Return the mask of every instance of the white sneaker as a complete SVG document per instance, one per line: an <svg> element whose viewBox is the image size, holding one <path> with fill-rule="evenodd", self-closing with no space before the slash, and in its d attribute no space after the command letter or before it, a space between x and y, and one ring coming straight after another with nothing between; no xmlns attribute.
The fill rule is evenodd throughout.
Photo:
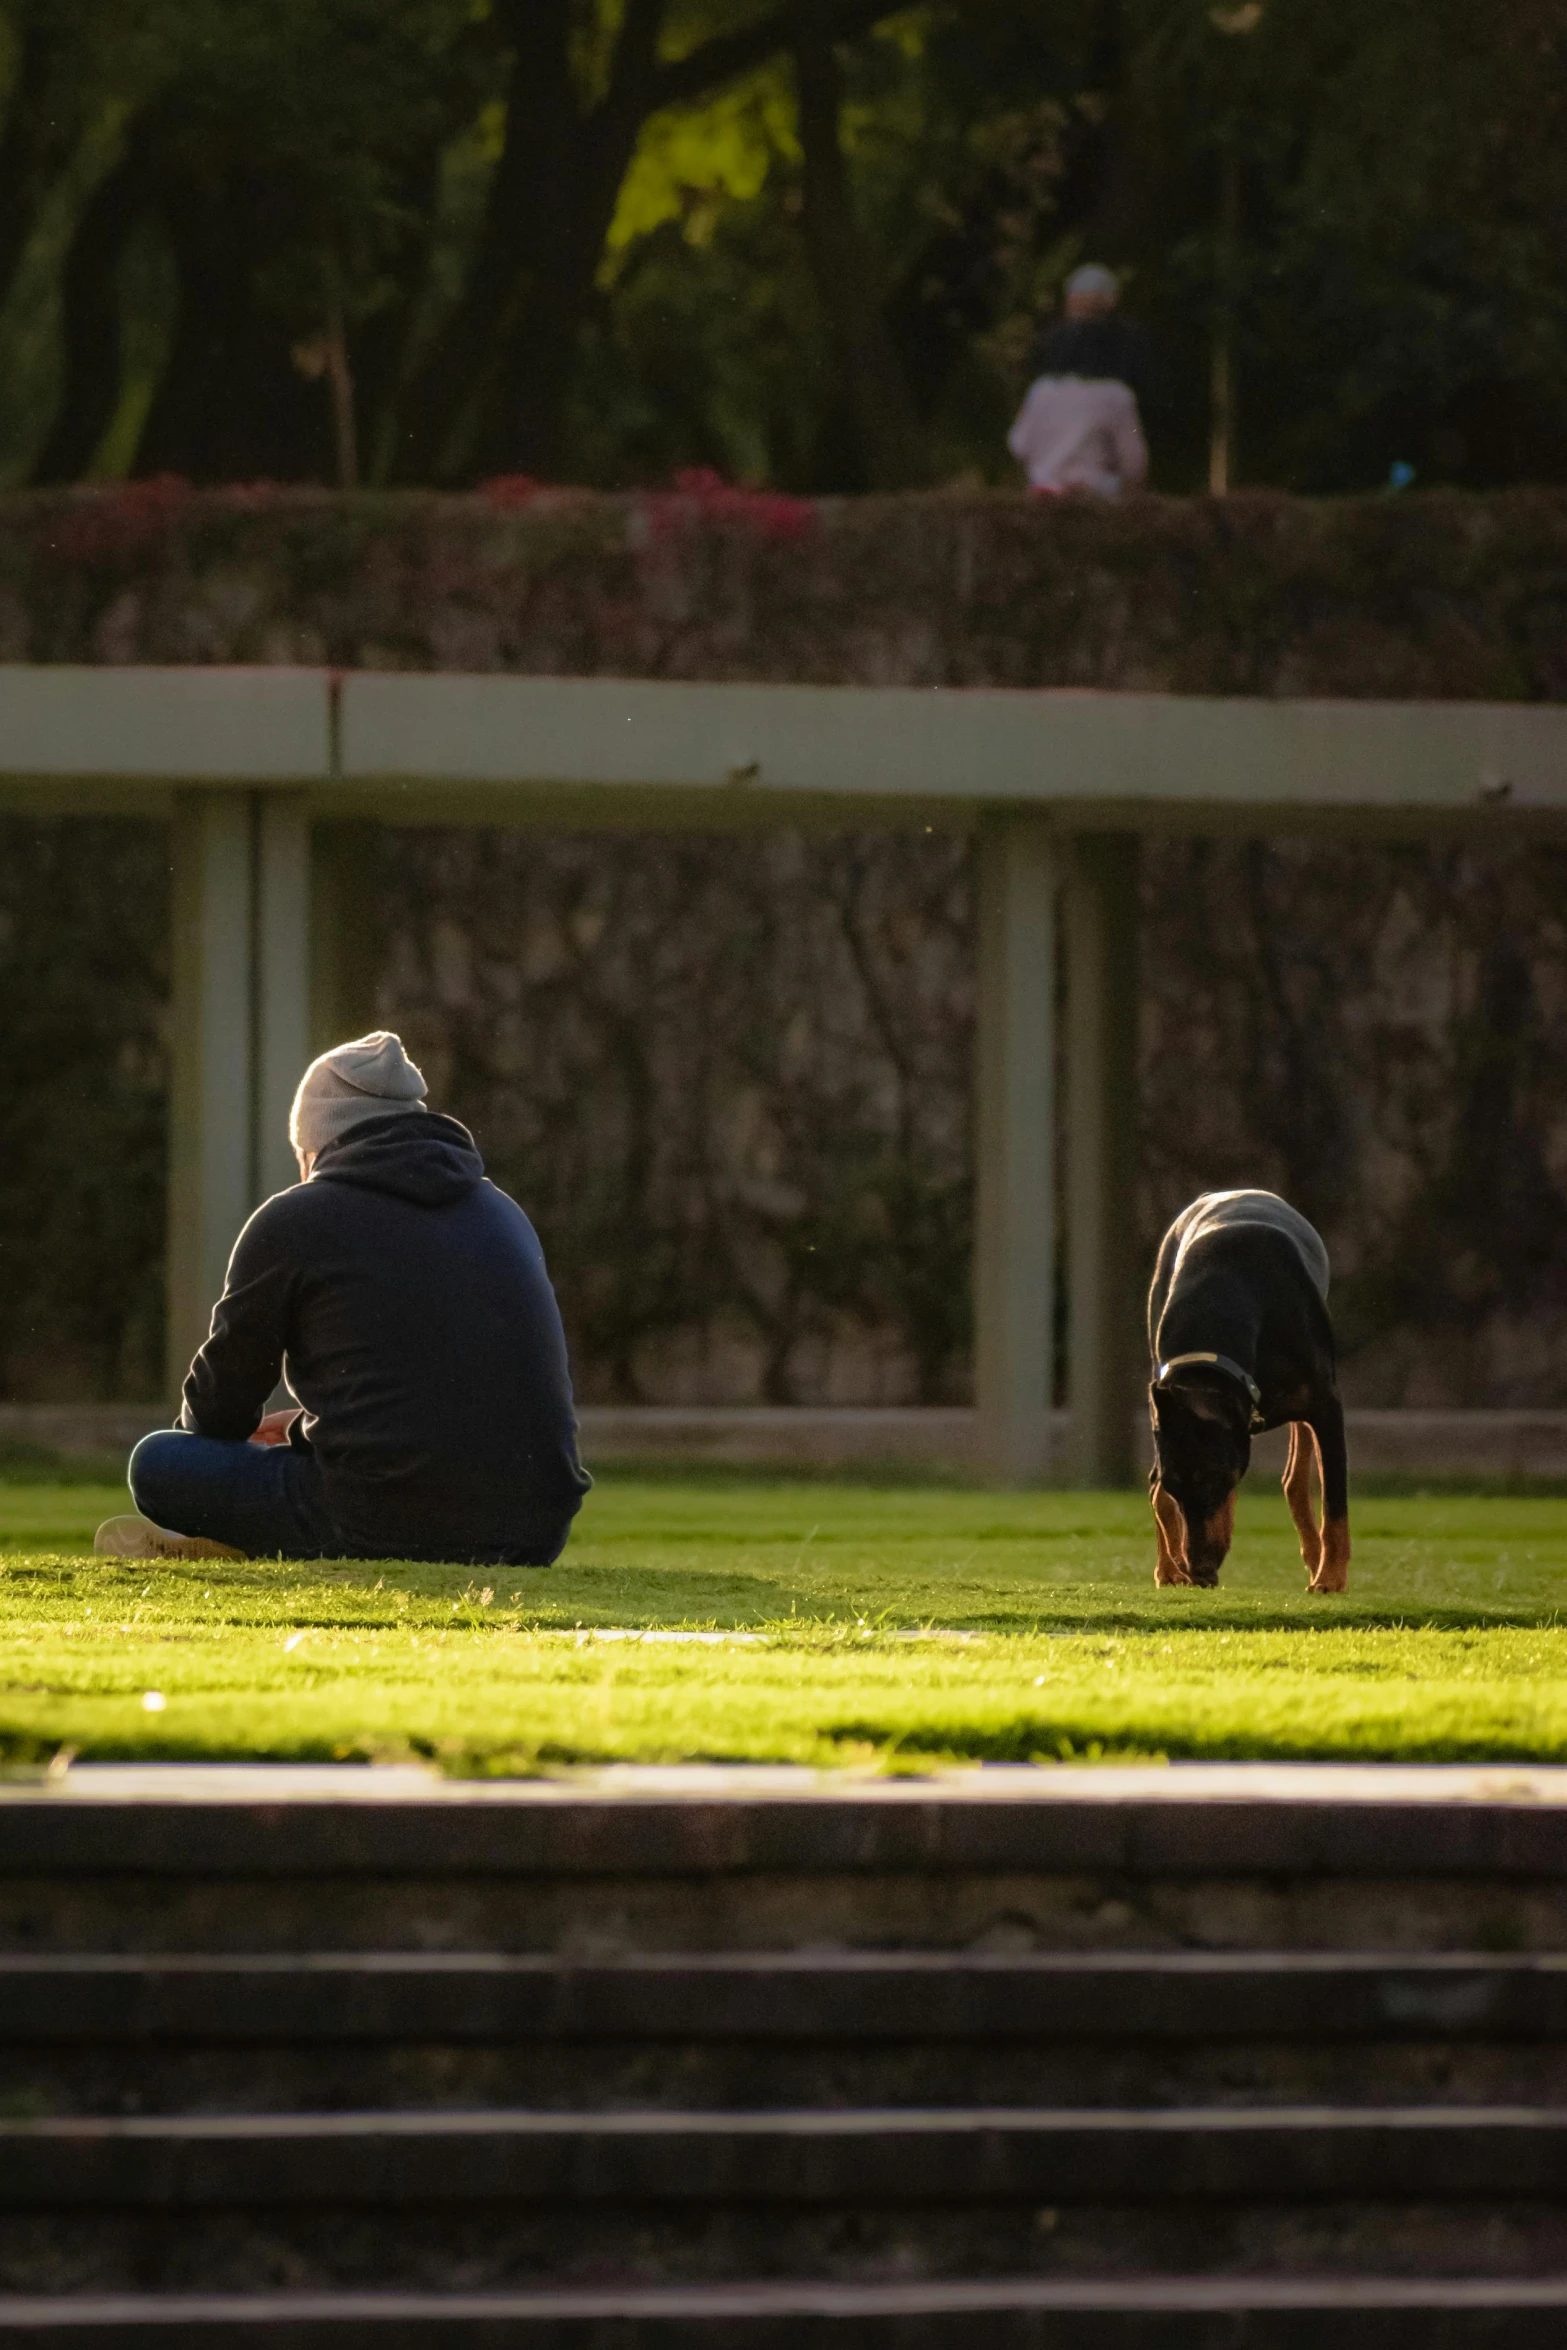
<svg viewBox="0 0 1567 2350"><path fill-rule="evenodd" d="M109 1519L99 1526L93 1543L96 1555L139 1559L192 1558L238 1561L248 1554L205 1538L188 1536L162 1529L139 1515L129 1514Z"/></svg>

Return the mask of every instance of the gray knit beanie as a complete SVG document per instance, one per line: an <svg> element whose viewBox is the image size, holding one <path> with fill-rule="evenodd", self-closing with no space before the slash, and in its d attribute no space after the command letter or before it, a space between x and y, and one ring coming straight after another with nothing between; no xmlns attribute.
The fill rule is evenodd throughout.
<svg viewBox="0 0 1567 2350"><path fill-rule="evenodd" d="M338 1045L312 1062L299 1084L290 1113L289 1132L292 1145L305 1154L315 1154L365 1120L390 1114L425 1109L426 1082L394 1033L376 1030L361 1038Z"/></svg>

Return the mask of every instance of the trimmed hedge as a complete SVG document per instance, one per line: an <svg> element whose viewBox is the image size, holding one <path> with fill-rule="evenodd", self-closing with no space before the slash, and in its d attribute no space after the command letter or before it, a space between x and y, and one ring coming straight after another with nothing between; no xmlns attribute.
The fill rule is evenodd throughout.
<svg viewBox="0 0 1567 2350"><path fill-rule="evenodd" d="M1116 507L980 491L815 502L745 492L692 476L674 491L615 496L498 482L477 495L332 493L261 486L202 491L169 480L0 498L0 660L25 662L300 663L358 667L892 684L1169 690L1189 693L1550 700L1567 697L1567 491L1448 492L1320 501L1249 492L1223 501L1144 498Z"/></svg>

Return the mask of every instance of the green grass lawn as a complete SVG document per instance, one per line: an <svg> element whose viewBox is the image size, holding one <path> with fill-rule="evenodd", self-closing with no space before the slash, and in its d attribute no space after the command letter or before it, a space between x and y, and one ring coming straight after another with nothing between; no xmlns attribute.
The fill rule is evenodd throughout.
<svg viewBox="0 0 1567 2350"><path fill-rule="evenodd" d="M1147 1502L1131 1494L999 1495L926 1486L610 1478L591 1494L563 1563L544 1573L396 1565L133 1567L89 1556L95 1522L127 1505L122 1489L37 1482L0 1485L0 1759L34 1765L69 1747L85 1757L437 1758L455 1770L528 1770L596 1760L748 1759L913 1767L935 1760L1185 1757L1567 1760L1567 1500L1540 1498L1359 1498L1352 1594L1310 1600L1277 1487L1246 1488L1222 1591L1155 1593Z"/></svg>

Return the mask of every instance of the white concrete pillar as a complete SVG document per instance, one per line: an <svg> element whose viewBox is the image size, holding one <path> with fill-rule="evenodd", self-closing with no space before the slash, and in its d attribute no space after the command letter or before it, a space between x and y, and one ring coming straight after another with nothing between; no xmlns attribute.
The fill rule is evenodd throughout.
<svg viewBox="0 0 1567 2350"><path fill-rule="evenodd" d="M298 1170L288 1138L288 1114L299 1079L311 1057L311 827L301 798L291 794L257 795L254 838L256 903L255 924L256 1058L254 1156L254 1193L256 1202L298 1181Z"/></svg>
<svg viewBox="0 0 1567 2350"><path fill-rule="evenodd" d="M251 794L244 792L193 791L180 794L173 823L173 856L170 1146L167 1251L167 1365L170 1390L177 1394L190 1358L207 1333L211 1305L221 1291L229 1252L253 1201L253 875Z"/></svg>
<svg viewBox="0 0 1567 2350"><path fill-rule="evenodd" d="M975 1384L984 1451L993 1474L1008 1484L1036 1483L1049 1472L1054 1349L1055 1227L1054 1123L1056 854L1046 820L1028 814L987 818L977 842L978 1009L976 1159Z"/></svg>
<svg viewBox="0 0 1567 2350"><path fill-rule="evenodd" d="M287 1106L309 1056L309 824L300 798L263 792L196 790L179 795L173 827L173 914L170 1143L167 1260L167 1376L174 1394L205 1335L236 1236L259 1200L298 1178L287 1138Z"/></svg>
<svg viewBox="0 0 1567 2350"><path fill-rule="evenodd" d="M1135 835L1100 835L1074 839L1064 861L1064 911L1067 969L1065 1150L1066 1274L1068 1305L1068 1402L1071 1414L1070 1476L1081 1486L1128 1484L1134 1473L1132 1415L1139 1387L1143 1351L1136 1214L1138 842Z"/></svg>

